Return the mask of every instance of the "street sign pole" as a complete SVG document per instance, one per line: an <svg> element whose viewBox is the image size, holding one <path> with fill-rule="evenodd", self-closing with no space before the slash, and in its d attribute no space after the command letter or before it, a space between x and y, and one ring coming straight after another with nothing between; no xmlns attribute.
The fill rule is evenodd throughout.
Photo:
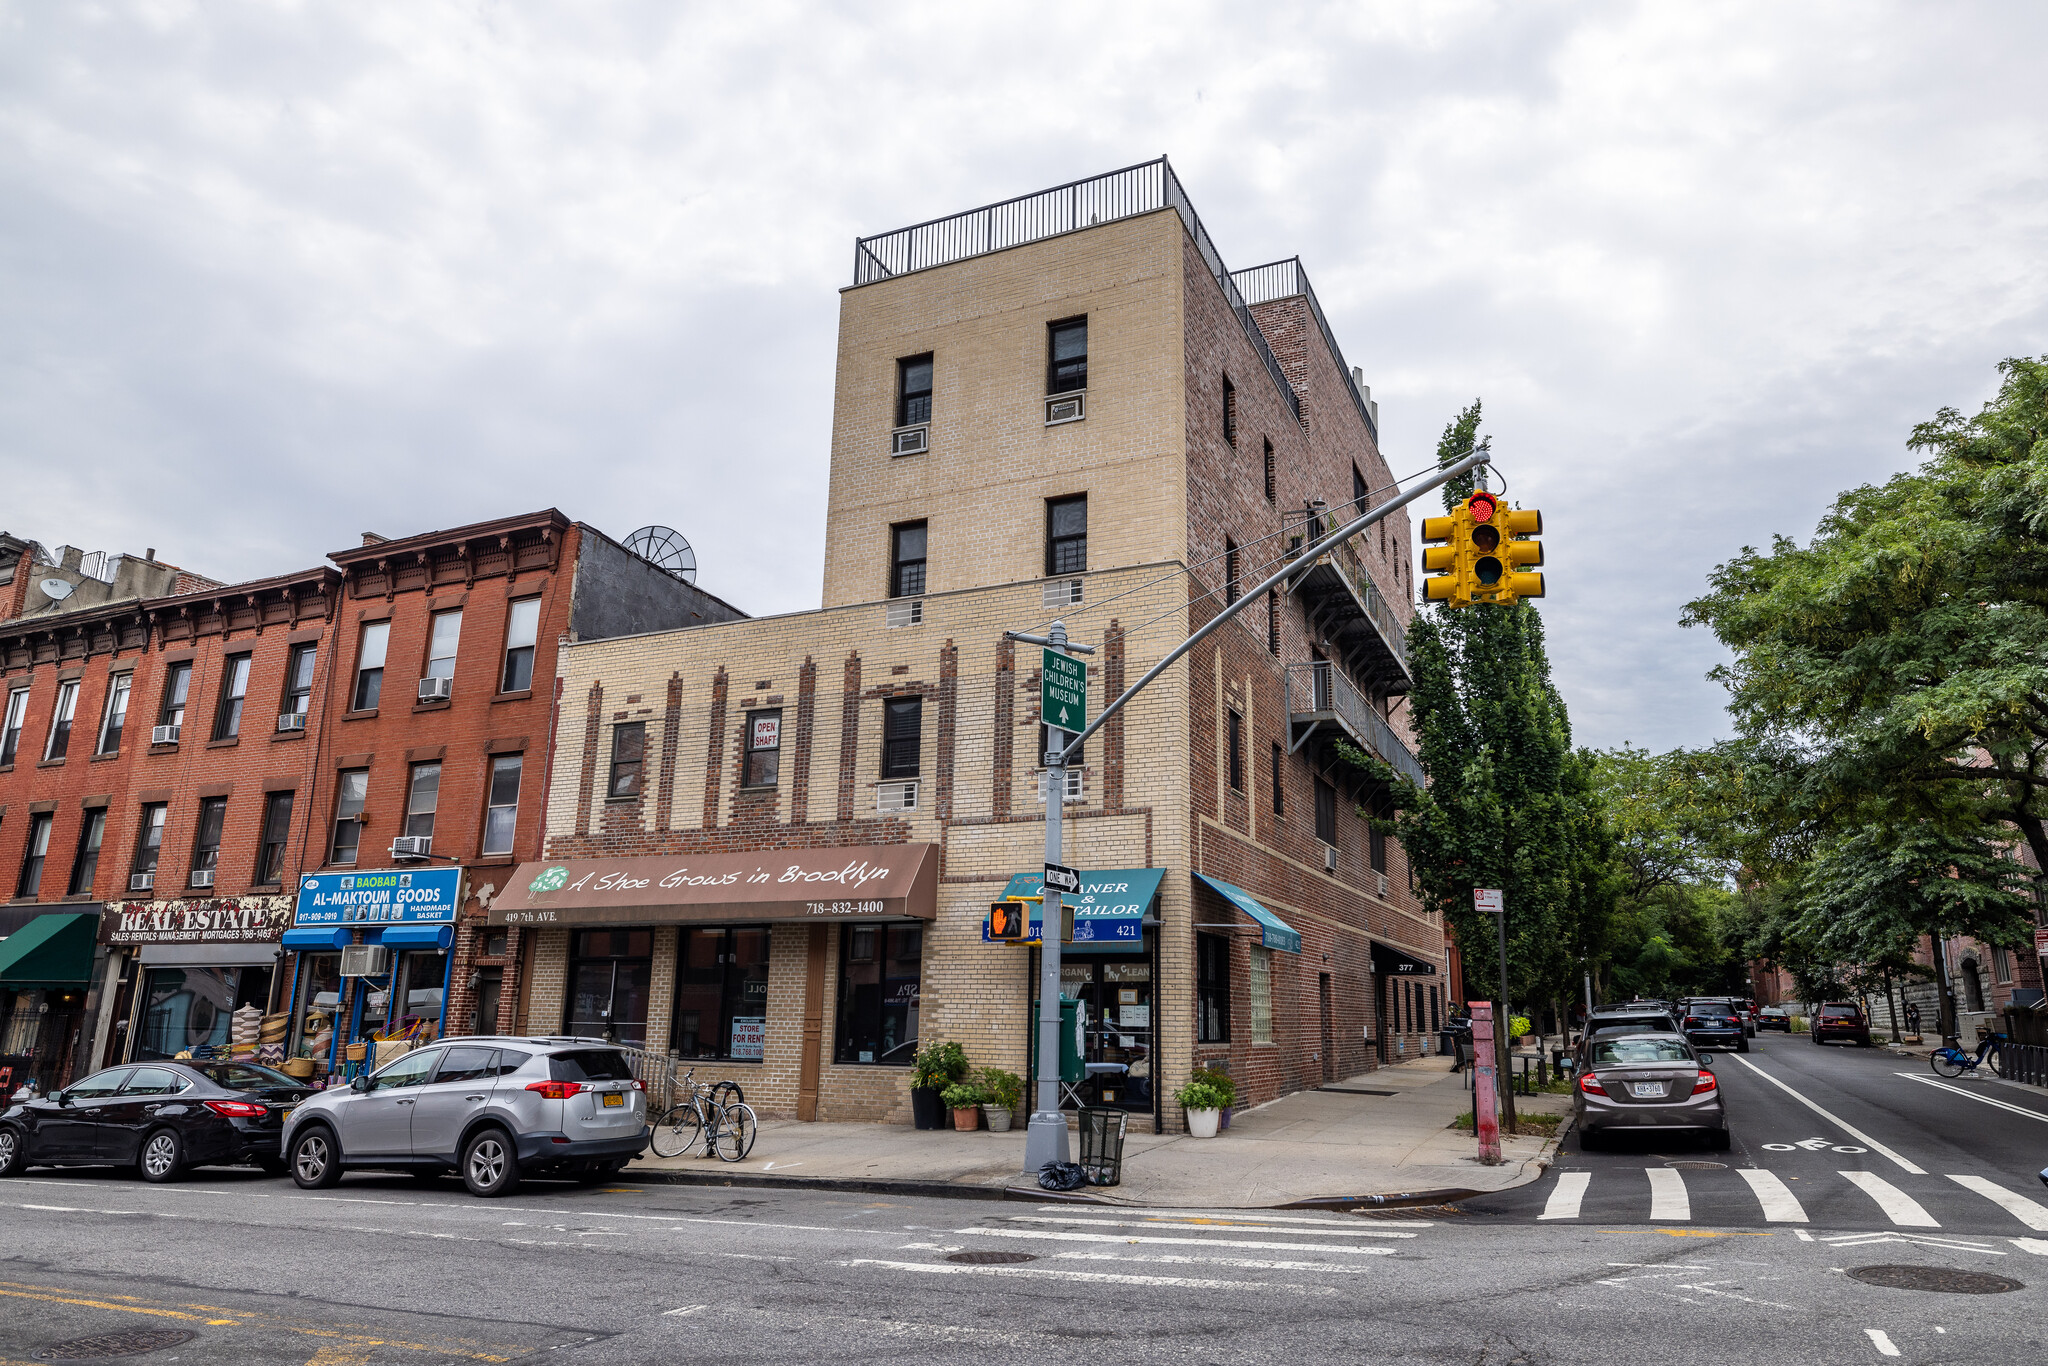
<svg viewBox="0 0 2048 1366"><path fill-rule="evenodd" d="M1504 892L1499 889L1473 889L1475 909L1495 917L1499 958L1498 1003L1495 1013L1497 1034L1503 1054L1513 1046L1512 1017L1507 998L1507 954L1505 934L1505 911ZM1507 1107L1512 1120L1512 1100L1507 1100ZM1494 1160L1498 1160L1498 1145L1496 1137ZM1507 1080L1504 1073L1499 1080L1504 1088Z"/></svg>

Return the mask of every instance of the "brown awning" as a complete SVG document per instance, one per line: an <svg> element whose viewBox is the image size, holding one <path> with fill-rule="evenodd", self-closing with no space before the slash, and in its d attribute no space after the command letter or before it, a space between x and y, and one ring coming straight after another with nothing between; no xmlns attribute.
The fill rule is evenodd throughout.
<svg viewBox="0 0 2048 1366"><path fill-rule="evenodd" d="M521 864L488 908L489 924L508 925L707 922L728 920L835 919L905 916L936 919L938 847L913 844L658 857L547 861Z"/></svg>

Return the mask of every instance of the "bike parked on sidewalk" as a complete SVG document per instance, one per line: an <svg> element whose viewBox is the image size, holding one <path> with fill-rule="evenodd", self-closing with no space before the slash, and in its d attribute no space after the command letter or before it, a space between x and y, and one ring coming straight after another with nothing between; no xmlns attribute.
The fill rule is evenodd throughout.
<svg viewBox="0 0 2048 1366"><path fill-rule="evenodd" d="M752 1108L743 1103L741 1088L734 1082L693 1083L694 1068L685 1073L680 1082L690 1098L671 1107L654 1125L651 1146L658 1157L677 1158L701 1147L701 1154L730 1162L743 1161L750 1152L757 1134L757 1121Z"/></svg>
<svg viewBox="0 0 2048 1366"><path fill-rule="evenodd" d="M1992 1075L2002 1077L2005 1073L2004 1044L2009 1041L2003 1033L1992 1033L1984 1038L1974 1054L1965 1051L1953 1042L1935 1051L1930 1057L1931 1068L1939 1075L1951 1078L1974 1072L1989 1059Z"/></svg>

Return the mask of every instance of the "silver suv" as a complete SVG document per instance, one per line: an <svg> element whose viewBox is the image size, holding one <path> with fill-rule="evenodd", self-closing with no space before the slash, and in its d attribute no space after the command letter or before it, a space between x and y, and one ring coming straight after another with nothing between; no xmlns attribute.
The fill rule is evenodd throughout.
<svg viewBox="0 0 2048 1366"><path fill-rule="evenodd" d="M588 1184L610 1178L646 1148L650 1134L645 1093L620 1050L601 1040L559 1037L463 1037L409 1052L375 1072L313 1096L290 1111L282 1139L291 1176L305 1190L332 1186L346 1169L406 1170L425 1180L458 1170L472 1194L495 1197L515 1190L523 1175L561 1172Z"/></svg>

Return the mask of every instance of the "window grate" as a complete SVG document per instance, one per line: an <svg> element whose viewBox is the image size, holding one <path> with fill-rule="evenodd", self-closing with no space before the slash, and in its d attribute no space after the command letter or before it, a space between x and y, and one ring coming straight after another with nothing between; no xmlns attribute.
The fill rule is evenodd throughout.
<svg viewBox="0 0 2048 1366"><path fill-rule="evenodd" d="M1084 600L1084 579L1069 579L1046 583L1043 587L1042 606L1046 608L1059 608L1082 604Z"/></svg>

